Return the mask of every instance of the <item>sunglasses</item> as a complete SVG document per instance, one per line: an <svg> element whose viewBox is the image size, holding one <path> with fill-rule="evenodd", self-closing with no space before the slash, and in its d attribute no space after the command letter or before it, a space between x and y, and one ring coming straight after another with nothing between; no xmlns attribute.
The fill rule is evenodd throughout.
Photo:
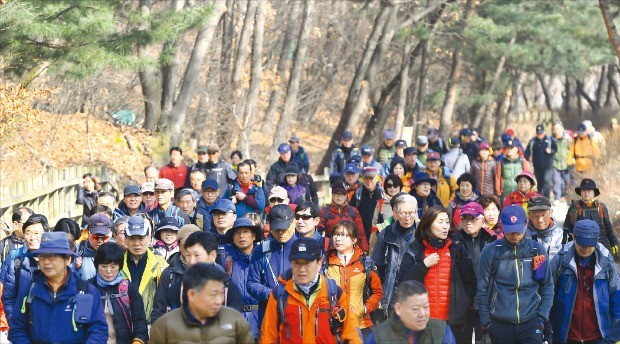
<svg viewBox="0 0 620 344"><path fill-rule="evenodd" d="M274 197L269 199L269 202L273 203L277 202L278 203L284 202L284 198Z"/></svg>
<svg viewBox="0 0 620 344"><path fill-rule="evenodd" d="M296 220L304 219L302 220L306 221L309 220L313 218L314 218L314 216L306 214L295 214L294 216Z"/></svg>
<svg viewBox="0 0 620 344"><path fill-rule="evenodd" d="M109 239L110 236L108 235L103 236L101 235L91 234L90 237L91 239L96 241L100 240L104 241Z"/></svg>
<svg viewBox="0 0 620 344"><path fill-rule="evenodd" d="M387 188L396 188L399 187L391 183L389 183L384 186Z"/></svg>

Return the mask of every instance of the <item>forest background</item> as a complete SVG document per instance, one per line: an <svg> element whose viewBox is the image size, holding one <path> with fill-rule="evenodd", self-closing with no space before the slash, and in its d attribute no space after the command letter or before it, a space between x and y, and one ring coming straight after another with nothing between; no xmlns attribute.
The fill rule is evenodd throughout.
<svg viewBox="0 0 620 344"><path fill-rule="evenodd" d="M527 142L538 119L562 118L567 128L574 130L580 120L591 119L597 128L608 128L620 105L618 58L606 29L620 13L619 0L385 0L381 1L301 0L57 0L0 0L0 184L10 183L46 170L71 165L104 165L133 181L142 182L142 169L150 163L165 165L170 145L181 145L189 162L196 158L195 149L199 144L219 143L225 159L234 148L259 161L259 170L264 172L277 157L276 146L295 133L311 157L312 173L321 173L344 130L353 130L357 144L379 145L383 129L394 128L399 136L404 126L413 126L413 136L424 133L429 124L439 127L442 138L455 134L462 126L477 127L483 136L495 142L506 127L514 127L521 138Z"/></svg>

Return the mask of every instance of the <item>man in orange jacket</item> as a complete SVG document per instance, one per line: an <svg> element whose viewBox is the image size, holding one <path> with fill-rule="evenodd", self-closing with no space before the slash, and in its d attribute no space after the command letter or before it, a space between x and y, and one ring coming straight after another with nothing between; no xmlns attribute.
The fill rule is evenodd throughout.
<svg viewBox="0 0 620 344"><path fill-rule="evenodd" d="M262 324L260 343L346 343L353 344L362 342L355 324L356 320L350 312L348 295L337 286L334 280L329 279L319 272L321 255L321 247L316 241L310 238L299 238L294 242L290 252L289 259L291 263L291 278L280 284L270 294Z"/></svg>

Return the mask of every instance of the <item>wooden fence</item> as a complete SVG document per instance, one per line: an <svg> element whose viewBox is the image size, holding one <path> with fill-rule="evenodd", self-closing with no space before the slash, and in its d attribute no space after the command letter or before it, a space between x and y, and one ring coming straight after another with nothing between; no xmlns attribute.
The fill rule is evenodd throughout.
<svg viewBox="0 0 620 344"><path fill-rule="evenodd" d="M58 220L65 217L74 219L80 223L83 209L81 205L76 205L77 188L82 185L82 176L88 172L96 176L103 189L118 194L118 189L115 176L105 167L94 167L74 166L58 170L51 170L46 173L32 177L24 181L5 186L0 186L0 219L6 224L11 225L11 218L13 210L19 207L24 206L31 208L34 212L46 215L52 227Z"/></svg>

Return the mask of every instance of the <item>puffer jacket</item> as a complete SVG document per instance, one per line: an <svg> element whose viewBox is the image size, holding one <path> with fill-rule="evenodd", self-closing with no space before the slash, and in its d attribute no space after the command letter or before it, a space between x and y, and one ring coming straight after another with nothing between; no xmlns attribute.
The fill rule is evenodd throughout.
<svg viewBox="0 0 620 344"><path fill-rule="evenodd" d="M480 197L478 191L476 190L472 193L471 197L465 200L461 197L459 188L455 193L455 197L449 202L447 209L452 229L456 229L460 227L460 213L462 206L468 203L472 202L476 202Z"/></svg>
<svg viewBox="0 0 620 344"><path fill-rule="evenodd" d="M591 138L587 136L583 138L576 136L571 143L568 154L568 165L574 163L575 171L580 172L586 172L594 170L596 164L600 163L602 160L601 151L599 146L593 142Z"/></svg>
<svg viewBox="0 0 620 344"><path fill-rule="evenodd" d="M382 142L376 153L376 159L380 164L384 165L388 165L395 154L395 145L393 144L389 147L386 146L384 142Z"/></svg>
<svg viewBox="0 0 620 344"><path fill-rule="evenodd" d="M129 283L127 293L130 305L124 305L119 295L119 289L120 283L118 284L105 287L98 285L96 276L88 281L100 292L103 304L103 308L111 308L110 314L112 317L117 344L130 344L134 339L138 339L146 343L148 340L148 327L145 314L143 301L136 286Z"/></svg>
<svg viewBox="0 0 620 344"><path fill-rule="evenodd" d="M549 260L552 260L562 247L562 242L564 234L563 229L556 224L555 219L552 219L550 224L548 228L542 231L535 228L531 222L532 221L528 221L527 231L527 235L531 237L535 241L539 242L545 246L547 255Z"/></svg>
<svg viewBox="0 0 620 344"><path fill-rule="evenodd" d="M92 308L90 318L86 324L77 324L73 319L74 298L78 293L78 277L67 268L68 277L64 285L55 293L51 290L42 273L35 273L33 280L32 294L29 282L25 287L21 288L18 296L19 304L24 304L23 312L18 309L9 320L10 329L8 338L13 344L40 343L64 343L73 344L82 343L91 344L106 343L108 338L108 329L100 294L94 286L87 284L86 294L92 295ZM29 305L25 301L31 293L32 301ZM37 324L31 327L30 324Z"/></svg>
<svg viewBox="0 0 620 344"><path fill-rule="evenodd" d="M615 234L608 210L605 204L597 200L593 201L590 205L581 200L577 201L573 201L569 207L564 223L563 228L565 232L573 233L574 226L578 220L586 219L590 219L596 222L600 229L598 242L602 244L608 249L612 246L618 246L618 240Z"/></svg>
<svg viewBox="0 0 620 344"><path fill-rule="evenodd" d="M496 191L496 195L500 195L505 198L509 194L517 189L517 182L513 179L524 170L532 172L529 162L525 159L520 157L514 160L511 160L505 156L498 161L496 168L495 183Z"/></svg>
<svg viewBox="0 0 620 344"><path fill-rule="evenodd" d="M541 195L537 192L531 190L526 194L521 193L519 190L516 190L507 195L504 201L503 208L509 205L514 204L521 206L525 211L528 215L528 202L533 198Z"/></svg>
<svg viewBox="0 0 620 344"><path fill-rule="evenodd" d="M254 344L254 338L247 322L240 313L223 305L220 310L214 317L209 318L204 325L192 315L187 306L183 306L172 311L161 317L151 328L149 344L182 343L226 343L235 344L239 343L250 344Z"/></svg>
<svg viewBox="0 0 620 344"><path fill-rule="evenodd" d="M156 255L150 250L147 250L147 260L145 269L140 282L138 283L139 287L139 292L143 299L146 317L147 320L150 324L151 314L155 293L163 271L168 265L164 257ZM123 276L131 282L132 281L132 277L129 271L129 261L131 258L128 252L125 252L124 259L124 265L122 271Z"/></svg>
<svg viewBox="0 0 620 344"><path fill-rule="evenodd" d="M447 207L450 200L454 197L454 193L456 190L456 179L451 175L451 171L445 167L441 167L437 174L431 173L427 168L427 173L433 178L437 180L437 185L432 188L436 191L436 195L439 199L444 207Z"/></svg>
<svg viewBox="0 0 620 344"><path fill-rule="evenodd" d="M482 195L488 194L501 195L496 192L496 179L495 179L497 164L495 160L491 156L487 160L483 161L479 158L471 162L471 166L470 173L474 176L479 190Z"/></svg>
<svg viewBox="0 0 620 344"><path fill-rule="evenodd" d="M547 268L543 280L539 282L534 280L533 259L534 253L545 254L545 246L530 239L526 236L518 244L514 245L503 238L485 247L481 254L477 280L477 287L476 300L479 311L481 324L489 324L493 319L511 323L521 323L538 316L548 319L553 300L554 289L551 269ZM497 271L491 284L493 260L498 260Z"/></svg>
<svg viewBox="0 0 620 344"><path fill-rule="evenodd" d="M415 223L411 228L405 229L401 227L399 222L395 221L380 232L372 254L372 259L377 268L377 272L382 282L382 288L384 292L381 302L382 307L386 313L394 302L394 288L400 284L402 276L399 272L401 268L401 261L403 261L409 256L413 257L414 253L409 245L414 239Z"/></svg>
<svg viewBox="0 0 620 344"><path fill-rule="evenodd" d="M569 152L572 140L569 135L565 132L559 139L552 135L552 139L555 143L557 150L554 156L553 164L553 168L556 170L563 171L568 169L569 165L568 161L569 159Z"/></svg>
<svg viewBox="0 0 620 344"><path fill-rule="evenodd" d="M331 250L327 257L327 266L325 274L328 278L334 279L337 283L349 296L349 300L350 308L358 321L355 325L362 329L372 327L373 325L370 314L379 307L383 292L378 274L374 270L370 271L370 280L369 285L372 293L368 299L364 301L364 288L367 282L366 279L367 276L364 265L364 255L360 248L356 246L349 262L345 265L339 260L337 250Z"/></svg>
<svg viewBox="0 0 620 344"><path fill-rule="evenodd" d="M270 293L264 318L262 323L260 343L268 344L275 343L330 343L335 343L336 339L330 329L331 310L326 277L320 275L317 287L308 299L300 292L292 279L288 280L285 285L285 289L288 295L287 302L284 312L286 321L281 320L278 311L278 301L274 293ZM351 315L348 295L338 287L338 305L345 310L345 315L342 332L340 336L341 340L350 344L363 343L356 328L358 321Z"/></svg>
<svg viewBox="0 0 620 344"><path fill-rule="evenodd" d="M32 257L25 256L28 252L28 248L25 245L21 248L13 251L7 256L2 269L4 273L2 282L4 286L2 296L2 301L4 305L6 315L8 320L11 318L16 301L18 293L22 288L24 286L29 286L30 284L33 272L39 269L38 262ZM15 265L19 263L19 268ZM17 267L19 271L15 271Z"/></svg>
<svg viewBox="0 0 620 344"><path fill-rule="evenodd" d="M476 290L476 281L472 258L463 253L463 245L459 236L452 235L443 248L435 249L429 243L416 240L409 246L415 255L407 256L402 260L400 271L402 275L401 281L414 280L424 283L429 291L429 302L431 306L431 317L437 318L438 316L452 325L465 323L467 319L467 313L471 309ZM426 267L423 261L427 255L437 252L440 256L440 263L430 268Z"/></svg>
<svg viewBox="0 0 620 344"><path fill-rule="evenodd" d="M578 278L574 243L570 242L564 246L551 262L550 268L553 274L555 289L554 301L550 319L554 329L554 342L563 343L567 341L574 308L576 302L577 292L576 287ZM607 249L598 244L592 256L595 260L593 294L597 318L598 328L604 338L608 335L614 323L620 321L620 286L618 282L618 272L615 266L613 258Z"/></svg>
<svg viewBox="0 0 620 344"><path fill-rule="evenodd" d="M341 207L333 203L325 206L321 210L321 219L320 223L323 228L326 237L331 238L334 227L340 220L349 220L354 222L359 232L358 244L364 252L368 252L368 242L363 228L364 228L361 216L357 209L347 204ZM353 218L350 217L352 213Z"/></svg>

